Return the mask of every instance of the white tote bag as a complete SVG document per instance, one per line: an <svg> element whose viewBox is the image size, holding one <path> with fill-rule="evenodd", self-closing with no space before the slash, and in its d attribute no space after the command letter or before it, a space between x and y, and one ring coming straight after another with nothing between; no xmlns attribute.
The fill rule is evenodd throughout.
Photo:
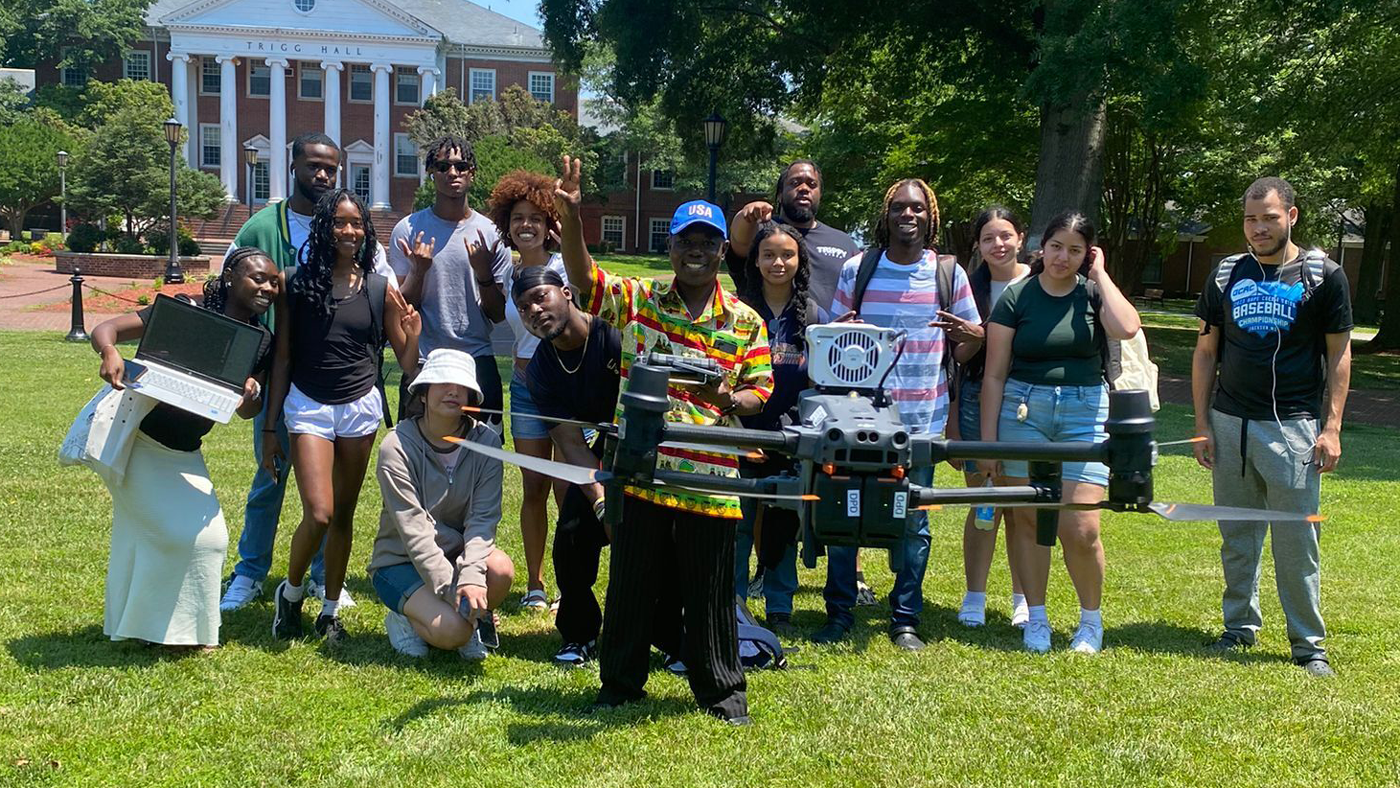
<svg viewBox="0 0 1400 788"><path fill-rule="evenodd" d="M133 437L141 422L154 406L155 400L128 389L119 391L106 384L80 411L59 448L58 458L61 465L85 464L110 483L120 484L123 479Z"/></svg>

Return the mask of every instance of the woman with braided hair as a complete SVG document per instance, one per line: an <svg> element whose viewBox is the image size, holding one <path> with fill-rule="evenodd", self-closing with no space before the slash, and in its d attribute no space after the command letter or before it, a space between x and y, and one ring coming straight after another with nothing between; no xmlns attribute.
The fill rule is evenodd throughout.
<svg viewBox="0 0 1400 788"><path fill-rule="evenodd" d="M367 208L348 189L327 192L317 203L300 266L283 270L284 288L277 305L276 350L269 395L268 424L283 417L291 438L291 457L303 506L303 518L293 538L287 578L277 587L273 637L285 639L301 637L305 573L324 537L325 541L325 600L314 630L335 646L346 637L338 612L351 547L353 517L378 425L386 412L380 367L386 338L406 376L417 371L420 316L374 267L377 244ZM265 425L262 436L264 468L277 475L282 451L274 428Z"/></svg>
<svg viewBox="0 0 1400 788"><path fill-rule="evenodd" d="M108 483L114 511L105 600L104 633L114 640L130 639L180 648L211 648L218 645L220 577L229 536L200 450L203 436L213 428L213 421L159 402L141 422L122 481ZM241 247L229 254L220 275L206 284L204 307L261 328L263 334L252 376L247 379L237 414L249 419L261 410L261 389L270 358L272 337L259 321L277 296L281 283L275 263L257 248ZM102 358L99 376L117 390L124 388L125 362L115 344L141 339L154 307L104 321L91 334L92 345Z"/></svg>

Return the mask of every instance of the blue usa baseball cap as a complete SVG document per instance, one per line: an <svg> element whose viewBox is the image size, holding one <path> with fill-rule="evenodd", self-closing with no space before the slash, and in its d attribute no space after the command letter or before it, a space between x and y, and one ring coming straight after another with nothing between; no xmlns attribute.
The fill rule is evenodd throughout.
<svg viewBox="0 0 1400 788"><path fill-rule="evenodd" d="M697 223L704 224L717 230L727 239L727 224L722 210L717 206L703 200L695 200L684 203L677 208L673 216L670 226L670 235L674 236L679 234L689 227Z"/></svg>

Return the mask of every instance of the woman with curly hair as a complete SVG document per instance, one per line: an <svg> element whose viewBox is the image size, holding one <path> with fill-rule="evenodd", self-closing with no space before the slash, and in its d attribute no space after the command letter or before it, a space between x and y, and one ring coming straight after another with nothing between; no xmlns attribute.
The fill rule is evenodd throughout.
<svg viewBox="0 0 1400 788"><path fill-rule="evenodd" d="M766 220L759 225L747 259L740 299L758 312L767 324L773 367L773 393L761 413L739 417L744 427L771 430L793 422L799 394L808 386L804 333L807 326L825 322L827 315L809 296L811 269L808 249L799 228ZM749 587L749 556L756 544L768 627L781 636L790 638L797 633L791 621L793 597L797 587L796 542L798 523L795 511L759 506L750 499L740 499L743 518L737 527L735 585L738 596L747 598ZM761 461L739 460L742 477L761 478L794 469L791 463L771 457Z"/></svg>
<svg viewBox="0 0 1400 788"><path fill-rule="evenodd" d="M507 246L517 251L519 259L512 268L505 290L509 293L522 273L530 268L543 266L555 271L562 277L566 276L561 256L556 252L559 221L553 198L555 182L553 177L516 169L499 180L489 199L489 215ZM547 423L536 418L539 414L526 385L525 371L541 340L526 329L513 299L507 297L505 315L514 335L513 368L509 389L511 418L510 429L516 452L551 460L553 451ZM552 486L556 487L556 501L563 500L563 483L552 484L548 477L521 468L523 489L520 522L527 567L527 590L520 604L527 609L547 610L550 604L543 577L544 554L548 535L547 500Z"/></svg>
<svg viewBox="0 0 1400 788"><path fill-rule="evenodd" d="M175 648L211 648L219 645L219 581L229 536L201 451L202 437L212 429L215 422L167 404L156 404L140 424L122 481L107 483L113 500L112 539L105 594L104 633L113 640L133 639ZM239 246L227 255L220 275L205 284L203 307L259 328L263 335L251 376L246 381L237 414L246 419L260 413L262 386L271 356L272 337L259 321L276 297L281 283L275 263L259 249ZM91 332L91 344L102 358L98 375L115 389L123 389L127 365L115 344L142 338L154 307L104 321Z"/></svg>
<svg viewBox="0 0 1400 788"><path fill-rule="evenodd" d="M283 287L277 304L276 351L269 396L268 424L283 417L291 437L291 457L303 506L303 517L293 538L287 578L277 587L273 634L278 639L301 637L305 574L314 555L325 538L325 601L314 630L334 646L346 637L337 610L351 548L353 517L378 425L385 412L380 366L386 337L406 375L416 372L421 321L417 313L374 267L377 243L368 211L350 190L338 189L326 193L317 203L301 265L283 270ZM274 429L263 428L264 465L270 473L280 474L281 449Z"/></svg>

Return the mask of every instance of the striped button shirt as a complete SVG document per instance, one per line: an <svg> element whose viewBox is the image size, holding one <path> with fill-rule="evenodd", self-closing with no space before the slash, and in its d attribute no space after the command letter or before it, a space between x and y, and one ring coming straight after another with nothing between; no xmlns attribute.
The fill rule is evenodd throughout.
<svg viewBox="0 0 1400 788"><path fill-rule="evenodd" d="M625 382L634 361L652 351L684 356L713 358L719 362L733 392L752 391L765 403L773 390L769 341L764 322L756 312L716 284L713 300L698 317L692 319L682 297L674 290L670 281L615 276L595 266L587 310L614 325L622 333L621 376ZM661 505L712 516L737 519L741 516L737 497L681 491L626 487L626 493ZM738 477L738 462L735 454L659 448L657 469L732 477ZM734 417L723 416L717 407L705 403L686 390L672 386L668 392L671 406L666 421L705 426L739 426ZM619 402L616 416L621 417L622 407Z"/></svg>
<svg viewBox="0 0 1400 788"><path fill-rule="evenodd" d="M899 411L903 422L914 433L944 433L949 408L946 376L942 367L945 339L943 329L927 326L930 321L938 320L937 259L935 250L926 250L923 259L913 264L897 264L883 254L864 294L860 317L865 323L907 331L904 349L885 386ZM961 267L955 265L953 272L953 294L948 311L964 319L981 323L968 278ZM861 258L858 254L845 263L839 276L832 310L833 314L842 314L852 309L854 288Z"/></svg>

